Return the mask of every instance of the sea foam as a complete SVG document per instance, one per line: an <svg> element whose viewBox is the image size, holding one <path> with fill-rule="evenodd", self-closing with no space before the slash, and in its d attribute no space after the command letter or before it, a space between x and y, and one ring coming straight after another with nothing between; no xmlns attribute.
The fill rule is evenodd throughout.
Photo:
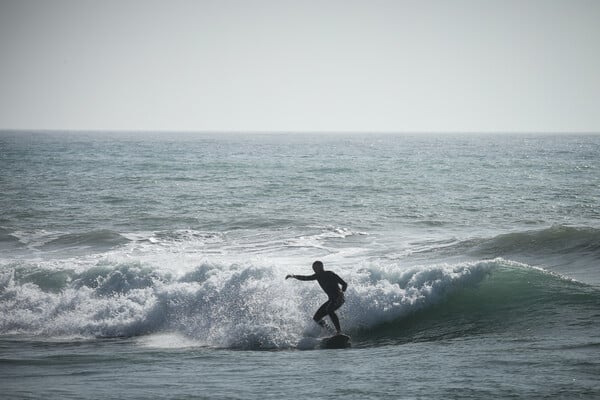
<svg viewBox="0 0 600 400"><path fill-rule="evenodd" d="M74 336L110 337L143 335L160 332L177 332L205 346L233 348L284 348L294 346L311 322L312 314L326 298L315 283L284 281L285 272L277 266L210 262L177 270L142 264L138 262L104 262L86 269L65 269L23 264L3 267L0 273L0 334L22 334L47 337ZM492 261L452 265L435 265L404 269L396 265L375 265L337 271L349 284L345 304L339 311L344 329L350 332L400 318L442 301L448 294L465 287L477 286L496 266Z"/></svg>

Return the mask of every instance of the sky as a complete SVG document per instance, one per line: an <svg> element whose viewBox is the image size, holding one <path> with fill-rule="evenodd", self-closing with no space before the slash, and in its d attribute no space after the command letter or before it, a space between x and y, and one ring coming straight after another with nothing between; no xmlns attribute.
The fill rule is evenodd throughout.
<svg viewBox="0 0 600 400"><path fill-rule="evenodd" d="M568 0L419 0L411 1L363 0L200 0L188 1L118 0L0 0L0 129L180 131L351 132L600 132L600 1Z"/></svg>

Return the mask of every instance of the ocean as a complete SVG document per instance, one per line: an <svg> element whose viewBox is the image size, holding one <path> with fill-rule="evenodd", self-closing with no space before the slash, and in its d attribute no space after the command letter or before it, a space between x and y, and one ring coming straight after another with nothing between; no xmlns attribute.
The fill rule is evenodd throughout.
<svg viewBox="0 0 600 400"><path fill-rule="evenodd" d="M555 399L600 399L600 135L259 134L51 132L0 132L0 397L8 399L297 399ZM321 349L312 315L327 298L316 283L284 279L287 274L311 274L315 259L347 281L346 303L338 311L343 331L352 337L351 349Z"/></svg>

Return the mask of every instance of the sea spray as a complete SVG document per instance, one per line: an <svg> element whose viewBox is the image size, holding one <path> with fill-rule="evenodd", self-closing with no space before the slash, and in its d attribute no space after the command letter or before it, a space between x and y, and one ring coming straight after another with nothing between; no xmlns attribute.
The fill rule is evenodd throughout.
<svg viewBox="0 0 600 400"><path fill-rule="evenodd" d="M0 333L54 336L92 336L101 337L136 336L156 332L179 332L205 346L233 348L291 348L302 336L316 308L326 299L316 285L290 285L277 267L218 263L205 263L178 273L137 263L104 264L78 272L71 270L53 270L41 275L39 265L30 267L39 272L34 276L12 268L3 268L1 278L0 306L2 310ZM340 311L343 326L346 331L368 330L386 322L397 321L444 302L452 295L480 285L507 263L501 260L494 260L451 265L436 265L407 268L392 264L340 270L348 282L347 301ZM59 274L65 285L58 291L43 283L52 279Z"/></svg>

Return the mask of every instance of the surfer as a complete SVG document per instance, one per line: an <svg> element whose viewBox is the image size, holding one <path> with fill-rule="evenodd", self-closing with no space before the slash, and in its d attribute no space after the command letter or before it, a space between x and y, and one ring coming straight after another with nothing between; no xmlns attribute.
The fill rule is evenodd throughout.
<svg viewBox="0 0 600 400"><path fill-rule="evenodd" d="M312 266L315 273L312 275L287 275L284 279L294 278L298 280L305 281L317 280L319 284L328 296L328 300L318 309L313 318L319 325L326 328L327 326L323 319L327 314L331 318L336 330L336 335L342 335L338 316L335 314L335 310L341 307L345 301L344 294L347 288L347 283L335 273L331 271L325 271L322 261L315 261Z"/></svg>

